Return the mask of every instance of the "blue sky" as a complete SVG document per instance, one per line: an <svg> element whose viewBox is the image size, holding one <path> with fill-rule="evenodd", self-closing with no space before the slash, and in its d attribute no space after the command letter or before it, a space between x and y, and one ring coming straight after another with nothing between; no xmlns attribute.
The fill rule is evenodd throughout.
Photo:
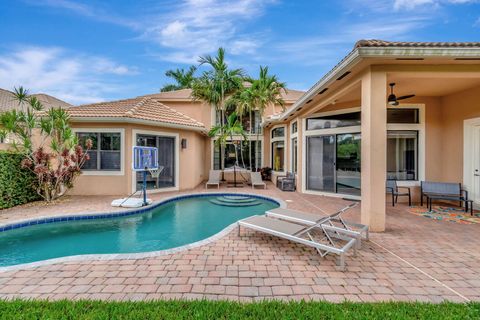
<svg viewBox="0 0 480 320"><path fill-rule="evenodd" d="M232 67L241 67L254 77L258 73L258 65L266 65L293 89L307 89L351 50L356 40L369 39L420 41L480 41L480 0L364 0L322 1L242 0L88 1L66 0L1 0L0 5L0 88L11 89L22 84L33 92L44 92L76 104L132 97L157 92L161 86L169 81L164 75L166 70L195 64L199 55L214 53L219 46L226 47L228 60Z"/></svg>

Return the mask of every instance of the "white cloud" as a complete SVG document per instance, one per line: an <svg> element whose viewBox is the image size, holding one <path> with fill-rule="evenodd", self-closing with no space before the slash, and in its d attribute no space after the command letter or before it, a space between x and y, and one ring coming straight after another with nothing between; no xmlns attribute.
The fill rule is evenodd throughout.
<svg viewBox="0 0 480 320"><path fill-rule="evenodd" d="M444 4L461 4L477 2L479 0L394 0L394 4L393 5L394 9L398 10L403 9L411 10L416 8L419 7L428 5L431 6L438 6Z"/></svg>
<svg viewBox="0 0 480 320"><path fill-rule="evenodd" d="M104 9L97 7L90 6L83 3L70 0L23 0L32 5L41 6L60 9L69 11L79 15L83 16L99 21L118 25L128 27L134 29L138 29L140 26L138 22L134 20L116 15L112 10Z"/></svg>
<svg viewBox="0 0 480 320"><path fill-rule="evenodd" d="M388 17L380 19L373 19L366 22L361 21L348 24L344 23L332 27L335 31L325 30L323 34L301 37L275 45L275 49L282 53L277 55L277 59L303 65L328 65L342 57L353 48L354 43L361 39L370 39L401 40L412 40L411 34L429 22L425 18L412 16L408 18ZM275 59L274 56L269 59Z"/></svg>
<svg viewBox="0 0 480 320"><path fill-rule="evenodd" d="M49 94L74 104L102 101L106 94L120 90L119 85L109 79L109 75L124 75L135 74L138 70L117 63L104 57L92 57L71 53L62 48L40 47L29 47L18 49L12 52L0 55L0 87L7 89L13 89L13 87L23 86L34 92L41 92Z"/></svg>
<svg viewBox="0 0 480 320"><path fill-rule="evenodd" d="M153 41L168 49L168 53L161 56L161 59L174 62L189 63L195 63L199 55L214 52L220 45L229 48L231 53L238 54L253 53L262 43L250 35L243 34L238 26L249 20L257 17L263 14L267 4L275 2L266 0L185 0L166 13L156 16L146 28L142 38Z"/></svg>

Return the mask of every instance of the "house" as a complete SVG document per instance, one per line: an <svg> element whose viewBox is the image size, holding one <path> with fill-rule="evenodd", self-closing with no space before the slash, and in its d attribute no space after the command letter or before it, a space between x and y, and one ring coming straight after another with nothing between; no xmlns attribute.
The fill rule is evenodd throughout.
<svg viewBox="0 0 480 320"><path fill-rule="evenodd" d="M208 177L208 173L211 168L220 169L220 150L208 135L208 131L217 120L215 107L191 99L191 89L180 90L147 95L129 99L77 106L68 110L71 117L71 125L83 144L89 138L93 140L93 147L90 153L90 160L84 165L82 175L77 181L70 193L78 195L127 195L141 189L142 173L132 171L132 146L156 146L159 150L159 164L164 167L158 178L152 178L149 173L147 187L150 192L160 192L192 189ZM250 144L244 148L242 165L255 170L263 165L262 134L256 132L261 126L260 116L256 113L253 117L252 132L247 135L252 144L252 152L248 151ZM287 108L293 105L304 92L289 89L283 96ZM224 151L226 168L234 164L233 145L229 142ZM266 115L280 115L283 110L281 106L271 106L266 111ZM241 119L246 129L250 128L248 122L250 118L246 117ZM239 140L240 136L233 139Z"/></svg>
<svg viewBox="0 0 480 320"><path fill-rule="evenodd" d="M286 111L275 105L268 108L263 120L257 113L253 117L253 130L248 135L249 147L242 152L242 166L254 170L266 166L274 168L272 179L294 170L298 192L361 200L361 220L373 231L383 231L385 227L386 204L385 187L386 178L397 179L399 186L409 186L418 200L420 182L424 180L462 183L476 206L480 205L480 43L462 42L391 42L379 40L361 40L356 43L354 49L306 92L290 90L284 95ZM136 145L154 146L160 149L160 164L165 168L157 179L149 179L148 189L152 192L192 189L207 178L209 169L220 169L221 158L225 158L225 168L233 165L233 147L230 143L221 151L207 133L218 117L213 106L193 101L189 89L142 96L135 98L69 108L73 127L82 142L91 137L95 144L90 159L72 191L73 194L126 195L138 190L141 176L131 169L132 147ZM246 128L251 128L245 116L242 120Z"/></svg>

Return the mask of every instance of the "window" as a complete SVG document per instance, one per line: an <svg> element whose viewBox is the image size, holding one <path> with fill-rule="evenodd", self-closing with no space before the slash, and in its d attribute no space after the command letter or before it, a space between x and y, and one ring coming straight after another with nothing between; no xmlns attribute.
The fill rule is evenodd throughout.
<svg viewBox="0 0 480 320"><path fill-rule="evenodd" d="M272 167L274 171L284 171L284 153L285 145L284 141L276 141L272 142Z"/></svg>
<svg viewBox="0 0 480 320"><path fill-rule="evenodd" d="M242 126L246 133L256 134L258 130L258 134L262 133L261 122L261 116L259 111L256 110L251 112L251 119L249 112L245 112L242 116L237 115L238 119L242 124ZM221 111L216 110L215 115L215 124L221 124ZM224 114L224 121L226 122L229 116L234 110L227 109ZM250 121L252 125L250 129ZM251 128L251 133L250 131Z"/></svg>
<svg viewBox="0 0 480 320"><path fill-rule="evenodd" d="M334 115L311 118L307 119L307 130L311 130L333 128L346 127L353 126L357 126L361 125L361 112L354 112L352 113L347 113Z"/></svg>
<svg viewBox="0 0 480 320"><path fill-rule="evenodd" d="M387 123L406 124L404 123L418 124L419 122L419 109L415 108L388 108L387 111Z"/></svg>
<svg viewBox="0 0 480 320"><path fill-rule="evenodd" d="M418 169L418 131L404 131L401 130L397 131L388 131L387 136L387 179L404 180L417 180Z"/></svg>
<svg viewBox="0 0 480 320"><path fill-rule="evenodd" d="M285 150L286 152L285 145L285 134L286 126L282 126L280 127L276 127L271 130L271 166L274 171L278 171L283 172L285 169Z"/></svg>
<svg viewBox="0 0 480 320"><path fill-rule="evenodd" d="M238 165L242 167L250 170L250 164L252 171L256 171L261 165L261 141L251 140L253 141L248 141L241 145L237 145L238 158ZM234 145L228 141L224 149L224 161L225 168L232 167L235 163L235 152ZM221 170L221 157L220 146L214 144L213 165L213 170ZM250 149L250 144L251 146L251 152Z"/></svg>
<svg viewBox="0 0 480 320"><path fill-rule="evenodd" d="M280 127L273 129L271 135L272 138L281 138L285 136L285 128L283 127Z"/></svg>
<svg viewBox="0 0 480 320"><path fill-rule="evenodd" d="M297 166L298 156L297 152L298 152L297 138L293 138L295 139L292 139L292 171L295 173L297 173Z"/></svg>
<svg viewBox="0 0 480 320"><path fill-rule="evenodd" d="M92 142L92 147L88 152L90 159L86 161L82 169L86 170L121 171L121 133L95 132L80 132L76 134L78 136L80 145L84 148L86 148L86 141L91 138Z"/></svg>
<svg viewBox="0 0 480 320"><path fill-rule="evenodd" d="M297 123L298 122L294 122L292 125L292 134L298 133L297 132L298 130Z"/></svg>

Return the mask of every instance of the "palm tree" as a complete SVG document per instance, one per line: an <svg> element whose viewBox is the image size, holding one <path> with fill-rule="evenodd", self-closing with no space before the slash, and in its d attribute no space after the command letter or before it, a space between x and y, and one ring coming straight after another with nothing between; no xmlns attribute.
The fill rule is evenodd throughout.
<svg viewBox="0 0 480 320"><path fill-rule="evenodd" d="M200 65L206 65L210 67L210 70L204 71L200 77L195 79L192 84L192 98L195 100L204 102L214 106L216 110L220 112L220 120L216 122L220 123L219 132L222 136L225 122L225 102L228 97L234 94L242 88L242 85L244 73L242 69L229 69L225 59L225 50L222 48L218 48L217 56L213 57L209 55L200 57L199 61ZM224 170L224 157L221 157L221 169ZM223 154L223 150L221 150L221 154Z"/></svg>
<svg viewBox="0 0 480 320"><path fill-rule="evenodd" d="M284 109L285 104L281 94L287 91L285 83L279 81L276 75L270 75L268 72L268 67L264 67L260 66L259 76L258 79L248 78L243 79L250 85L244 87L242 91L237 93L231 97L231 101L228 103L236 106L237 113L242 114L245 112L249 113L250 126L249 130L252 134L252 115L253 111L258 111L260 115L261 119L263 119L265 111L268 106L280 105ZM250 162L250 168L253 168L251 161L252 156L251 141L249 142ZM257 142L260 128L256 127L256 138Z"/></svg>
<svg viewBox="0 0 480 320"><path fill-rule="evenodd" d="M248 113L249 117L249 128L248 130L249 134L252 134L252 113L255 108L254 93L250 86L246 86L226 100L226 108L234 108L237 114L240 115L240 120L244 114ZM251 140L249 138L249 165L251 171L252 169ZM242 163L244 167L243 155L242 151ZM248 82L247 77L243 80Z"/></svg>
<svg viewBox="0 0 480 320"><path fill-rule="evenodd" d="M191 88L193 82L195 78L194 76L197 69L197 66L191 66L186 70L182 69L169 70L165 72L165 75L175 81L175 84L167 84L162 87L160 91L163 92L184 89Z"/></svg>
<svg viewBox="0 0 480 320"><path fill-rule="evenodd" d="M237 116L236 112L232 112L227 118L227 121L223 124L217 124L213 126L210 130L208 134L211 137L217 137L215 143L219 146L224 149L226 146L228 139L233 143L235 153L234 176L234 183L236 187L236 168L238 165L238 154L237 145L234 140L234 136L241 136L242 140L240 141L240 145L246 141L246 135L243 126L241 122Z"/></svg>

